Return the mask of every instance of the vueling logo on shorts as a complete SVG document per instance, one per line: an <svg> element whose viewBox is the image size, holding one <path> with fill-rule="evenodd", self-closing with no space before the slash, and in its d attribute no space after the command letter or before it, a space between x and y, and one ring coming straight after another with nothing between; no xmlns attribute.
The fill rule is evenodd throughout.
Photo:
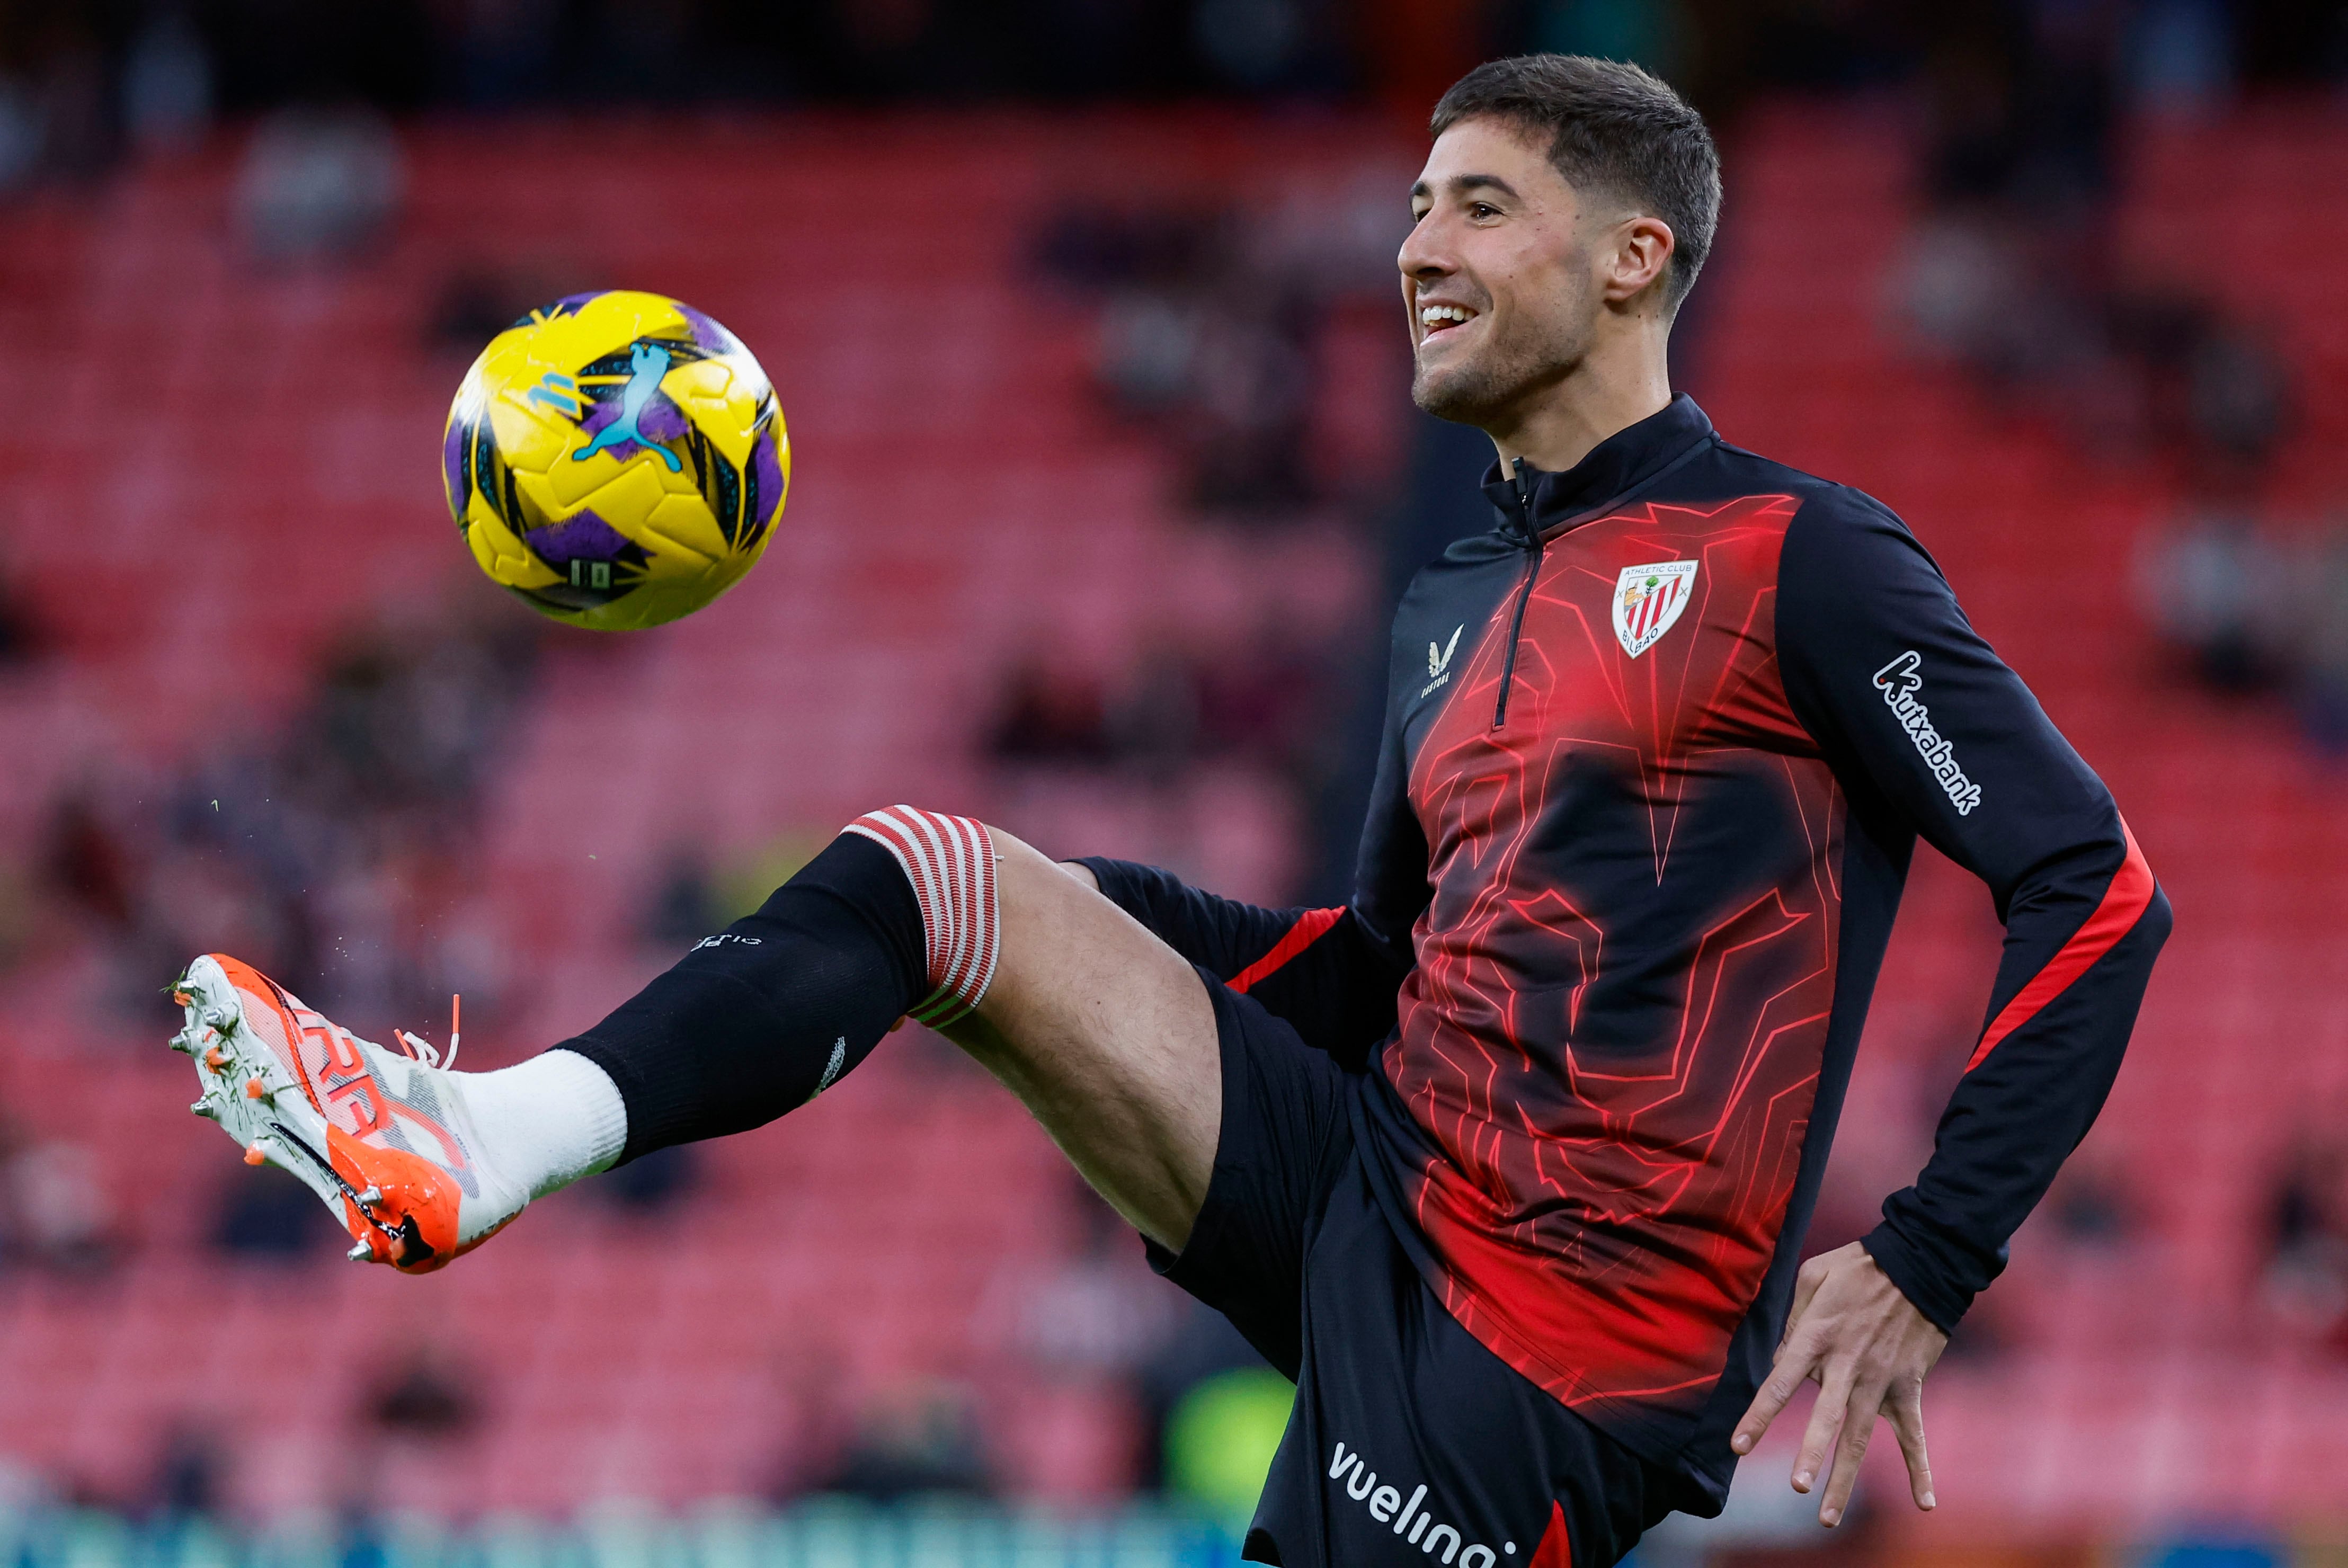
<svg viewBox="0 0 2348 1568"><path fill-rule="evenodd" d="M1459 1568L1493 1568L1501 1555L1484 1544L1463 1544L1460 1532L1451 1524L1434 1522L1432 1514L1420 1507L1429 1491L1424 1483L1416 1486L1406 1502L1397 1485L1381 1484L1376 1471L1365 1469L1363 1456L1338 1440L1328 1474L1332 1482L1342 1481L1347 1497L1365 1504L1373 1518L1382 1524L1391 1522L1392 1532L1443 1564L1457 1563ZM1502 1551L1512 1557L1518 1550L1515 1542L1507 1542Z"/></svg>

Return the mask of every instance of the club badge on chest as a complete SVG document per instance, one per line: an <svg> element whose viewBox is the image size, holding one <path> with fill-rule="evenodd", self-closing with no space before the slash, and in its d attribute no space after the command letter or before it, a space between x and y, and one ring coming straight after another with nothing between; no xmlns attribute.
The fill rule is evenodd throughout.
<svg viewBox="0 0 2348 1568"><path fill-rule="evenodd" d="M1619 573L1612 598L1612 621L1617 636L1629 656L1637 657L1672 629L1692 597L1699 563L1694 561L1673 561L1626 567Z"/></svg>

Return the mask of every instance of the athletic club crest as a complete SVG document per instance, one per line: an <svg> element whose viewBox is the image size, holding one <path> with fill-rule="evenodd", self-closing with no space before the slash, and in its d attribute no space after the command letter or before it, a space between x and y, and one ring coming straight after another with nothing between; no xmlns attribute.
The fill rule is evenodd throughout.
<svg viewBox="0 0 2348 1568"><path fill-rule="evenodd" d="M1673 561L1625 568L1620 573L1612 600L1612 624L1625 653L1635 658L1663 636L1675 623L1690 600L1699 563L1694 561Z"/></svg>

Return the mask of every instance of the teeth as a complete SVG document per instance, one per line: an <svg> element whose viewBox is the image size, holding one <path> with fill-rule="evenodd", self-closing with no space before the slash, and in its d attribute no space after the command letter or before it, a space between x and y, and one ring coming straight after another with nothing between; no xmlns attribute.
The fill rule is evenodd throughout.
<svg viewBox="0 0 2348 1568"><path fill-rule="evenodd" d="M1444 321L1464 323L1469 319L1469 315L1464 308L1446 305L1426 306L1422 311L1422 325L1430 326Z"/></svg>

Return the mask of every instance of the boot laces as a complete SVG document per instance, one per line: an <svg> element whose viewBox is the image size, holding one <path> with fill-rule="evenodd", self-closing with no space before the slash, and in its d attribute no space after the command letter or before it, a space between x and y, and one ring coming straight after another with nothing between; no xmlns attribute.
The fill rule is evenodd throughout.
<svg viewBox="0 0 2348 1568"><path fill-rule="evenodd" d="M452 1069L460 1046L461 995L452 995L450 1044L444 1055L428 1041L406 1030L395 1030L395 1037L407 1056L431 1068Z"/></svg>

